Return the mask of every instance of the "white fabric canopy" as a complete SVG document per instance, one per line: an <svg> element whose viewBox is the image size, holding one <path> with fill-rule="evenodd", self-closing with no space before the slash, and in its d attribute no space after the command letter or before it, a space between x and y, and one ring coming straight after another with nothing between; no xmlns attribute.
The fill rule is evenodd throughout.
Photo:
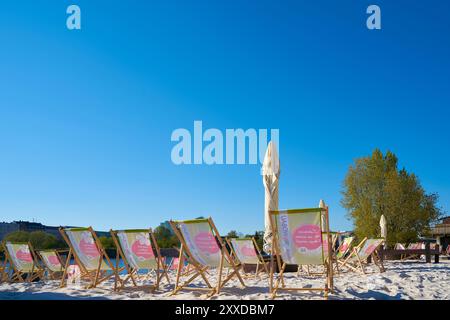
<svg viewBox="0 0 450 320"><path fill-rule="evenodd" d="M380 222L381 237L385 239L386 241L387 233L387 222L384 215L381 215Z"/></svg>
<svg viewBox="0 0 450 320"><path fill-rule="evenodd" d="M327 230L328 230L327 228L325 216L324 214L321 214L321 221L322 227L322 231ZM321 199L319 203L319 208L325 209L326 208L324 200Z"/></svg>
<svg viewBox="0 0 450 320"><path fill-rule="evenodd" d="M268 145L265 155L262 168L263 182L265 189L265 223L264 244L263 248L265 252L271 252L272 244L272 232L270 228L270 221L269 210L278 210L279 199L278 195L279 183L280 165L279 158L276 146L271 140Z"/></svg>

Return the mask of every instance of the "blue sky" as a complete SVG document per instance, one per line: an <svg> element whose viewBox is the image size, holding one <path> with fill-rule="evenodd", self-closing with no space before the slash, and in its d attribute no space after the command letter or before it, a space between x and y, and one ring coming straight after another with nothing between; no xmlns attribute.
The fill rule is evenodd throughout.
<svg viewBox="0 0 450 320"><path fill-rule="evenodd" d="M175 166L170 159L172 130L179 128L192 129L194 120L202 120L204 128L276 128L280 130L281 177L280 182L280 207L287 208L316 206L321 198L329 204L332 227L337 230L353 228L340 205L342 182L348 168L355 158L368 155L376 147L396 153L402 167L417 174L426 190L440 193L440 205L447 211L450 204L449 142L450 70L449 18L450 4L446 1L267 1L261 0L231 1L57 1L11 1L0 5L0 220L34 220L51 225L91 225L97 229L157 226L160 221L212 215L222 234L232 229L247 233L263 227L264 191L258 165L232 166ZM370 31L365 27L366 9L369 4L379 4L382 14L382 30ZM69 31L66 27L66 7L74 2L82 10L82 31Z"/></svg>

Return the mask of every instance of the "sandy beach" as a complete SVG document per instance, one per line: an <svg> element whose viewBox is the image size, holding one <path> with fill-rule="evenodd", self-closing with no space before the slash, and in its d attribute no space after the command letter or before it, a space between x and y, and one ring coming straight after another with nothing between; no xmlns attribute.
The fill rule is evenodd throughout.
<svg viewBox="0 0 450 320"><path fill-rule="evenodd" d="M329 299L339 300L346 299L407 300L411 299L430 300L443 300L450 299L450 260L443 258L439 264L430 264L414 261L389 261L385 263L386 272L382 273L375 272L365 275L360 275L353 272L343 272L335 277L335 292L329 296ZM170 272L171 286L163 281L159 291L152 293L143 289L129 289L118 292L111 291L112 281L105 283L98 287L90 290L75 287L59 288L59 281L41 281L27 284L21 283L0 283L0 299L7 300L38 300L42 299L51 300L84 299L177 299L203 299L202 295L198 293L183 291L174 296L170 296L170 292L173 287L175 272ZM267 276L261 279L246 278L246 288L241 289L235 281L227 285L220 294L210 299L254 300L269 299ZM322 279L291 273L286 275L287 283L294 286L306 287L311 285L323 283ZM278 299L322 299L322 295L307 292L299 293L293 291L279 294ZM369 267L370 272L374 270Z"/></svg>

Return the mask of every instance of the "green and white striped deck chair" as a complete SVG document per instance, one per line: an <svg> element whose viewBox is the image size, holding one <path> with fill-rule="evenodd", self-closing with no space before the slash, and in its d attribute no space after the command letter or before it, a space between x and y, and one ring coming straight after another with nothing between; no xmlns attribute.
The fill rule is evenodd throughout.
<svg viewBox="0 0 450 320"><path fill-rule="evenodd" d="M208 297L220 292L220 291L228 281L234 277L237 277L242 286L246 287L239 272L239 265L233 260L226 247L211 218L182 221L170 221L170 225L181 243L179 258L179 267L177 271L176 283L172 294L175 294L181 290L201 290L206 291ZM182 273L181 266L182 268L185 257L195 270L192 275L187 276L189 278L180 284L180 277ZM207 277L212 274L207 272L212 269L217 269L217 284L213 287ZM187 286L198 277L202 278L207 287ZM230 271L224 278L222 275L224 268L226 268Z"/></svg>
<svg viewBox="0 0 450 320"><path fill-rule="evenodd" d="M89 283L85 288L92 288L114 276L117 272L92 227L86 228L59 228L60 232L69 247L69 251L65 267L63 276L61 280L61 287L65 287L66 275L72 257L74 258L76 263L80 269L80 277L89 281Z"/></svg>
<svg viewBox="0 0 450 320"><path fill-rule="evenodd" d="M152 291L158 290L161 279L164 275L170 285L170 281L167 274L168 268L161 255L159 247L151 229L136 229L132 230L111 230L110 232L117 249L116 257L120 257L123 261L127 274L124 279L120 281L119 273L116 273L115 290L119 290L123 288L126 283L131 280L134 287L138 286L138 280L148 280L152 275L153 270L156 274L154 284L148 286L152 288ZM116 259L116 270L118 267L119 259ZM121 282L121 287L118 287L118 282ZM146 273L142 274L143 270Z"/></svg>
<svg viewBox="0 0 450 320"><path fill-rule="evenodd" d="M354 271L358 271L365 275L365 267L367 264L367 258L371 257L376 266L379 268L380 272L385 272L384 268L383 263L378 254L377 250L382 246L386 239L381 238L365 239L356 247L352 251L348 256L340 265Z"/></svg>
<svg viewBox="0 0 450 320"><path fill-rule="evenodd" d="M268 269L266 263L265 263L257 244L253 236L248 238L236 238L226 239L232 252L234 257L235 257L242 267L242 269L245 273L244 269L245 265L256 265L255 278L258 277L259 272L265 271L268 275ZM261 264L263 268L260 269Z"/></svg>
<svg viewBox="0 0 450 320"><path fill-rule="evenodd" d="M18 242L4 241L3 246L5 257L5 267L3 276L4 280L8 280L10 282L30 282L38 278L42 278L44 270L40 267L35 258L31 244L28 242ZM6 269L6 265L8 265L8 270Z"/></svg>
<svg viewBox="0 0 450 320"><path fill-rule="evenodd" d="M284 290L295 291L303 291L303 290L324 292L324 297L328 299L328 294L332 290L333 276L331 264L332 259L331 250L332 237L327 227L322 226L322 215L324 215L324 221L328 221L328 207L324 208L318 208L300 209L276 211L269 211L270 217L271 227L273 235L272 261L271 265L274 266L274 258L277 258L278 276L275 280L274 267L271 268L270 287L270 291L272 298L276 297L277 292ZM287 264L294 265L305 265L324 266L326 279L323 287L304 287L300 288L286 287L284 279L284 272ZM328 241L326 241L328 248L324 249L323 233L326 234Z"/></svg>
<svg viewBox="0 0 450 320"><path fill-rule="evenodd" d="M46 273L48 279L54 280L61 279L64 269L64 264L62 259L58 251L53 249L47 250L36 250L37 255L40 259L45 269Z"/></svg>

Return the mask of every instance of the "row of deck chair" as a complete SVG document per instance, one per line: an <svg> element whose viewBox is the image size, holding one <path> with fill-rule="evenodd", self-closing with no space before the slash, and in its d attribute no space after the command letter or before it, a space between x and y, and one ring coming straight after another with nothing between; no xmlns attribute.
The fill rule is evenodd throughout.
<svg viewBox="0 0 450 320"><path fill-rule="evenodd" d="M167 272L170 268L177 270L175 283L172 294L185 290L203 291L209 297L220 292L233 278L244 288L247 275L244 271L245 265L256 265L255 278L264 272L269 275L269 291L273 299L283 290L314 291L323 292L325 299L333 289L333 271L342 268L363 272L366 258L372 256L375 263L379 264L380 260L376 256L376 250L383 243L382 239L365 239L357 246L351 249L352 238L345 239L337 251L333 250L336 238L328 229L328 208L312 208L270 212L272 231L274 235L269 269L254 239L222 239L211 218L169 222L181 244L178 258L174 259L170 263L163 257L151 229L125 230L111 230L111 235L116 247L116 261L114 265L92 228L61 228L60 231L69 248L65 262L60 256L48 251L40 251L34 254L30 244L21 244L5 243L6 258L11 265L15 266L11 280L28 281L43 277L45 269L41 265L47 266L47 273L52 267L50 279L57 279L56 272L61 273L61 286L65 286L73 257L80 270L79 278L88 282L87 288L92 288L109 279L114 278L114 290L121 290L128 286L135 287L144 283L153 290L158 290L161 281L170 282ZM323 270L324 282L322 286L297 288L287 286L284 273L288 265L321 266ZM38 257L44 264L37 263ZM193 283L198 280L204 284ZM119 265L119 261L123 261L123 265Z"/></svg>

